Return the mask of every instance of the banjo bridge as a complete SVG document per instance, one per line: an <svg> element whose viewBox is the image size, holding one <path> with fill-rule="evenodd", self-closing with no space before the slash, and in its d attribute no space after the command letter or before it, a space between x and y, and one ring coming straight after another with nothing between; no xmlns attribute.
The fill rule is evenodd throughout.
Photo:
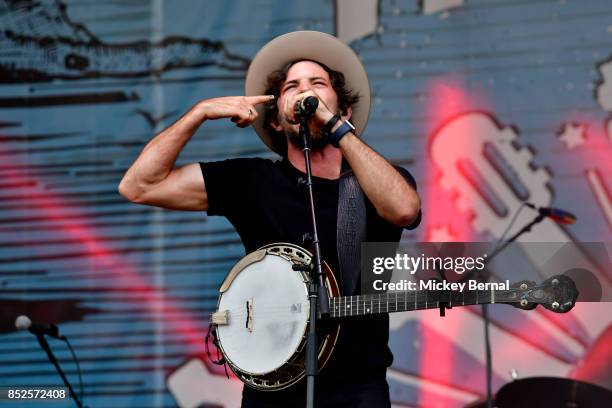
<svg viewBox="0 0 612 408"><path fill-rule="evenodd" d="M253 298L250 299L246 301L246 309L247 315L245 324L246 328L249 332L253 332Z"/></svg>

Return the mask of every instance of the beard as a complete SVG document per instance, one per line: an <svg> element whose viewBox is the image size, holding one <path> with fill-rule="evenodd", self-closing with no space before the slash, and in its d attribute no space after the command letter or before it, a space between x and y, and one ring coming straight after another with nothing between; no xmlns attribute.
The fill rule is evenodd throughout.
<svg viewBox="0 0 612 408"><path fill-rule="evenodd" d="M313 151L321 150L330 143L328 140L327 135L323 134L322 129L314 129L310 128L310 149ZM285 123L290 126L286 126L285 130L289 143L295 146L301 150L303 150L304 146L303 139L299 133L299 127L292 126L285 118Z"/></svg>
<svg viewBox="0 0 612 408"><path fill-rule="evenodd" d="M321 150L329 144L328 138L320 132L316 134L311 134L310 141L310 149L313 151ZM289 142L293 145L297 147L302 150L304 149L304 143L303 139L299 134L299 132L288 132L287 134Z"/></svg>

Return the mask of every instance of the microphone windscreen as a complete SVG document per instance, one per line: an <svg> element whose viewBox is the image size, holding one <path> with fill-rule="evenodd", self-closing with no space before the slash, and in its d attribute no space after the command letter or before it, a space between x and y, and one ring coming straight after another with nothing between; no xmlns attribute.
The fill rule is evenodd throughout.
<svg viewBox="0 0 612 408"><path fill-rule="evenodd" d="M15 322L15 325L16 329L21 330L27 330L31 327L32 323L31 319L28 317L24 315L19 315L21 316L18 316Z"/></svg>
<svg viewBox="0 0 612 408"><path fill-rule="evenodd" d="M551 213L549 217L558 223L568 225L574 224L576 221L576 217L572 214L568 213L560 214Z"/></svg>
<svg viewBox="0 0 612 408"><path fill-rule="evenodd" d="M318 98L314 96L310 96L306 97L303 103L306 109L312 109L313 111L317 109L319 102Z"/></svg>

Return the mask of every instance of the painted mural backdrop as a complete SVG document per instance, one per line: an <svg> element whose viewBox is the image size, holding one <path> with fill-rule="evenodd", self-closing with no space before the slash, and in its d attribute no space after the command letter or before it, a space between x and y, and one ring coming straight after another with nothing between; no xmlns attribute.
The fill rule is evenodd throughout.
<svg viewBox="0 0 612 408"><path fill-rule="evenodd" d="M129 204L116 193L120 177L147 141L201 98L242 94L244 74L252 57L261 46L279 34L300 29L312 29L337 34L358 52L369 74L373 93L373 110L364 138L380 153L415 174L423 199L424 221L418 230L404 233L404 241L497 240L523 200L576 212L578 223L566 228L545 221L522 239L526 241L607 241L612 233L612 7L608 0L429 0L195 1L0 0L0 385L58 385L62 383L31 334L14 331L14 317L25 312L37 321L57 323L72 342L81 361L86 405L100 407L238 406L241 384L204 359L204 336L221 279L243 252L238 236L224 219L191 212L175 212ZM388 376L394 405L414 407L460 407L485 395L482 320L478 309L451 309L443 319L436 310L392 315L391 345L396 358ZM612 358L611 310L608 304L581 303L569 315L555 316L538 310L528 313L504 306L491 307L495 390L512 379L538 375L579 378L612 388L609 362ZM180 157L179 164L232 157L271 156L252 129L242 130L219 121L203 125ZM77 371L63 343L51 342L74 385ZM516 229L534 216L528 209L521 210Z"/></svg>

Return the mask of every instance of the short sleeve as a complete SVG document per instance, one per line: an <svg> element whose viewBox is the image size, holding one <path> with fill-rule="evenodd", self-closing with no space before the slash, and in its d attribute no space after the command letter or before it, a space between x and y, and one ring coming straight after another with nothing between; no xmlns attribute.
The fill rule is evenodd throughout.
<svg viewBox="0 0 612 408"><path fill-rule="evenodd" d="M203 175L206 192L208 199L207 215L219 215L226 216L235 210L239 202L237 198L239 192L243 190L245 167L245 163L243 160L229 159L221 161L200 163L201 168Z"/></svg>
<svg viewBox="0 0 612 408"><path fill-rule="evenodd" d="M417 189L416 181L409 171L404 168L400 166L394 166L396 169L416 191ZM421 222L422 216L421 210L419 210L417 217L414 222L409 225L405 227L405 229L412 230L418 227Z"/></svg>

